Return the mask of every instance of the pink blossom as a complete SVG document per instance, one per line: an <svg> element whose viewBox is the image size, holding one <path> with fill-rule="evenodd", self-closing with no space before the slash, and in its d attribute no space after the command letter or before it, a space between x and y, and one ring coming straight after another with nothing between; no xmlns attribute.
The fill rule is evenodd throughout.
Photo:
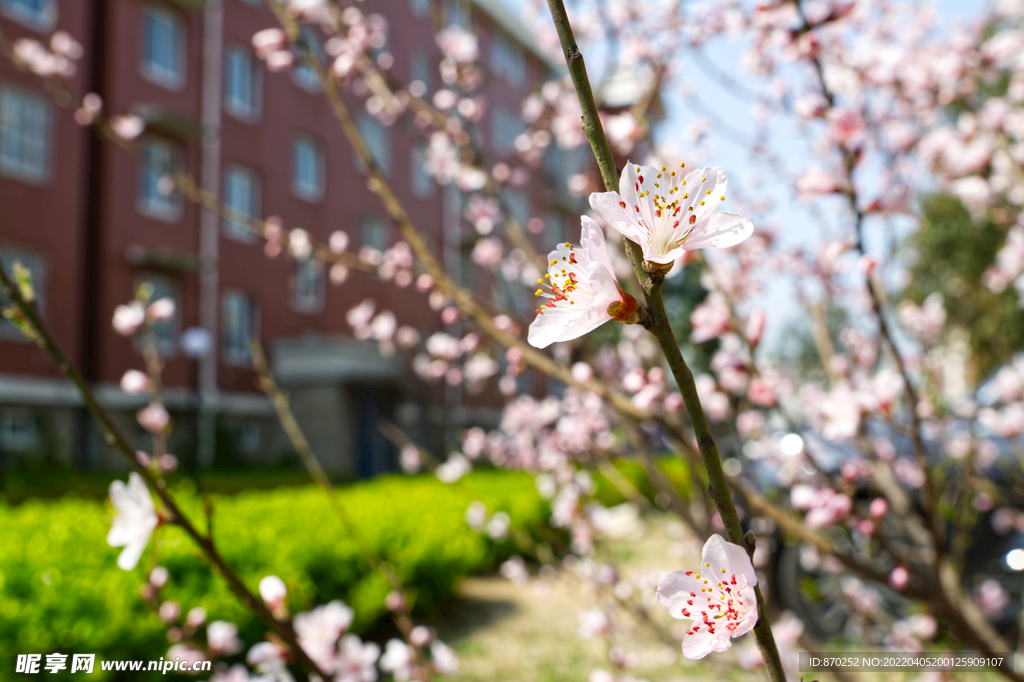
<svg viewBox="0 0 1024 682"><path fill-rule="evenodd" d="M415 651L404 642L395 638L388 640L384 652L379 661L379 666L381 670L392 675L396 682L409 682L412 676L412 668L415 662Z"/></svg>
<svg viewBox="0 0 1024 682"><path fill-rule="evenodd" d="M119 335L126 336L131 336L135 334L145 321L145 309L140 301L134 301L127 305L119 305L115 310L112 323L114 329Z"/></svg>
<svg viewBox="0 0 1024 682"><path fill-rule="evenodd" d="M438 639L431 644L430 649L434 668L441 674L448 674L456 672L459 667L459 661L452 649Z"/></svg>
<svg viewBox="0 0 1024 682"><path fill-rule="evenodd" d="M180 659L183 664L187 662L190 666L198 662L208 660L206 654L185 644L176 644L167 651L166 658L172 660Z"/></svg>
<svg viewBox="0 0 1024 682"><path fill-rule="evenodd" d="M745 548L725 541L717 534L711 536L703 548L701 567L696 571L674 571L661 580L657 590L658 599L666 607L673 618L693 620L693 624L687 631L682 647L684 656L693 659L704 658L708 653L726 651L731 645L731 639L740 636L753 628L758 618L754 589L758 580Z"/></svg>
<svg viewBox="0 0 1024 682"><path fill-rule="evenodd" d="M695 308L691 316L690 321L693 329L690 339L692 343L701 343L718 337L730 329L731 323L730 311L725 299L721 294L714 292L708 296L706 300Z"/></svg>
<svg viewBox="0 0 1024 682"><path fill-rule="evenodd" d="M320 668L326 670L331 668L335 654L335 646L340 636L350 627L353 617L353 611L338 599L327 604L319 606L310 611L297 614L293 620L293 625L298 641L302 648Z"/></svg>
<svg viewBox="0 0 1024 682"><path fill-rule="evenodd" d="M450 26L437 34L436 40L443 53L449 58L460 64L466 64L476 61L478 53L478 42L476 36L458 26Z"/></svg>
<svg viewBox="0 0 1024 682"><path fill-rule="evenodd" d="M137 565L138 561L159 521L149 490L141 476L133 471L129 476L127 486L117 479L110 484L109 494L115 513L107 539L108 546L124 548L116 562L122 570L131 570Z"/></svg>
<svg viewBox="0 0 1024 682"><path fill-rule="evenodd" d="M998 617L1009 603L1009 594L995 578L988 578L979 585L974 591L973 596L978 605L986 616L990 618L994 618Z"/></svg>
<svg viewBox="0 0 1024 682"><path fill-rule="evenodd" d="M131 395L137 395L145 393L153 389L153 384L148 375L137 370L127 370L123 376L120 382L122 390Z"/></svg>
<svg viewBox="0 0 1024 682"><path fill-rule="evenodd" d="M846 183L836 176L815 167L811 167L796 181L796 187L802 200L806 201L814 198L818 195L829 194L845 191Z"/></svg>
<svg viewBox="0 0 1024 682"><path fill-rule="evenodd" d="M759 377L755 377L751 382L748 391L748 397L753 404L762 407L773 407L776 403L776 398L775 394L765 381Z"/></svg>
<svg viewBox="0 0 1024 682"><path fill-rule="evenodd" d="M528 343L538 348L545 348L555 342L563 342L583 336L599 326L613 319L628 321L637 309L637 302L619 288L603 233L592 219L582 216L581 248L577 249L567 243L548 254L549 272L538 283L543 286L536 291L536 295L547 300L537 310L537 316L529 328Z"/></svg>
<svg viewBox="0 0 1024 682"><path fill-rule="evenodd" d="M283 606L287 593L287 589L284 583L278 576L272 575L268 575L261 579L259 583L259 592L261 597L267 605L272 611L276 611Z"/></svg>
<svg viewBox="0 0 1024 682"><path fill-rule="evenodd" d="M619 192L593 193L590 198L591 207L614 229L641 247L645 261L663 265L670 265L687 250L731 247L747 239L753 232L753 224L741 215L714 210L725 198L727 179L722 169L706 167L683 176L681 170L669 170L664 165L661 170L628 162L620 180Z"/></svg>
<svg viewBox="0 0 1024 682"><path fill-rule="evenodd" d="M174 317L175 309L175 303L173 299L169 298L162 298L150 304L147 308L146 313L146 317L149 322L158 322L170 320Z"/></svg>
<svg viewBox="0 0 1024 682"><path fill-rule="evenodd" d="M123 140L128 141L134 140L141 135L145 128L145 123L142 118L135 116L115 116L110 121L110 126L115 135Z"/></svg>
<svg viewBox="0 0 1024 682"><path fill-rule="evenodd" d="M909 583L909 574L906 568L897 565L890 573L889 578L889 583L892 588L897 591L901 591L905 589Z"/></svg>
<svg viewBox="0 0 1024 682"><path fill-rule="evenodd" d="M137 419L140 425L152 434L156 435L165 432L170 422L170 417L163 405L156 403L150 403L148 406L138 411L137 415Z"/></svg>
<svg viewBox="0 0 1024 682"><path fill-rule="evenodd" d="M493 268L501 262L503 255L503 250L501 240L492 237L479 240L475 245L471 253L471 257L474 263L483 267Z"/></svg>
<svg viewBox="0 0 1024 682"><path fill-rule="evenodd" d="M181 613L181 607L179 603L172 600L162 602L158 610L158 614L161 620L169 624L176 623L180 617Z"/></svg>

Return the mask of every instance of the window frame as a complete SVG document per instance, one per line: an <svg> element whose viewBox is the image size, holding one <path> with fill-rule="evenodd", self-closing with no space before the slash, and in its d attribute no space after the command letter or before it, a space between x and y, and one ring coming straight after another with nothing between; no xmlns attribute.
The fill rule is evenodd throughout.
<svg viewBox="0 0 1024 682"><path fill-rule="evenodd" d="M359 221L359 228L360 248L369 247L374 249L382 253L392 245L392 236L388 221L381 218L375 215L363 215ZM381 246L369 243L367 237L372 231L373 234L379 234L382 238L382 242Z"/></svg>
<svg viewBox="0 0 1024 682"><path fill-rule="evenodd" d="M292 141L291 166L291 175L290 184L292 192L295 196L311 203L319 203L325 195L326 179L326 151L323 144L318 138L304 132L295 136ZM310 191L304 188L299 182L298 171L299 167L298 160L298 149L300 144L308 142L315 155L317 178L317 186Z"/></svg>
<svg viewBox="0 0 1024 682"><path fill-rule="evenodd" d="M251 367L251 355L248 348L248 340L260 337L260 306L254 297L243 289L227 287L221 291L221 334L220 355L222 362L229 365ZM249 339L245 340L245 347L241 350L230 346L231 340L227 327L229 320L226 310L229 297L236 297L244 301L248 306L249 312Z"/></svg>
<svg viewBox="0 0 1024 682"><path fill-rule="evenodd" d="M225 50L224 63L224 110L232 117L243 122L252 123L260 120L262 113L262 96L263 92L262 61L257 59L254 52L246 46L241 44L229 44ZM230 67L232 54L243 54L248 61L250 68L249 77L250 75L251 102L246 109L235 104L230 91L232 81L230 77L231 72Z"/></svg>
<svg viewBox="0 0 1024 682"><path fill-rule="evenodd" d="M56 6L58 0L44 0L46 7L39 17L18 8L24 6L19 4L17 0L0 0L0 14L9 19L42 33L46 33L53 29L56 24L57 16Z"/></svg>
<svg viewBox="0 0 1024 682"><path fill-rule="evenodd" d="M393 169L393 149L391 133L391 129L383 124L373 116L364 112L357 121L357 127L367 146L374 161L385 177L390 177ZM356 164L362 174L366 174L366 170L362 160L357 155Z"/></svg>
<svg viewBox="0 0 1024 682"><path fill-rule="evenodd" d="M520 88L526 83L526 56L525 51L519 43L503 32L496 32L492 37L489 53L491 72L498 76L513 88Z"/></svg>
<svg viewBox="0 0 1024 682"><path fill-rule="evenodd" d="M294 310L307 314L317 314L323 311L325 305L326 283L326 271L322 262L312 257L302 259L296 259L296 264L293 281L291 302ZM300 296L299 283L303 268L312 268L316 271L315 276L312 295L308 297Z"/></svg>
<svg viewBox="0 0 1024 682"><path fill-rule="evenodd" d="M410 153L410 190L417 199L427 201L436 197L438 184L435 178L425 168L428 157L426 144L421 144L412 145Z"/></svg>
<svg viewBox="0 0 1024 682"><path fill-rule="evenodd" d="M225 164L222 179L221 195L224 206L231 209L240 210L231 205L228 195L229 177L236 174L247 176L250 183L249 192L249 212L245 214L250 218L258 220L262 213L262 184L260 176L255 170L239 164L230 162ZM229 238L245 243L251 243L257 240L257 236L246 228L239 229L235 227L236 223L225 217L221 222L222 231Z"/></svg>
<svg viewBox="0 0 1024 682"><path fill-rule="evenodd" d="M153 293L149 302L171 297L175 305L174 314L171 319L153 324L157 354L160 358L172 358L177 356L179 351L179 341L182 330L182 284L174 278L157 272L139 272L136 278L134 290L147 283L153 287ZM136 338L136 347L140 353L144 350L145 339L140 336ZM166 339L161 337L158 328L171 330ZM162 295L158 289L158 285L166 289Z"/></svg>
<svg viewBox="0 0 1024 682"><path fill-rule="evenodd" d="M53 110L48 98L32 90L7 83L0 83L0 176L20 181L35 186L46 186L52 178L53 166L54 135L55 131ZM3 113L4 101L7 96L14 96L22 98L24 102L28 102L39 107L34 116L30 115L25 119L38 119L40 112L45 112L44 121L37 127L41 134L41 169L38 174L30 171L26 171L24 167L8 166L4 164L3 130L5 126Z"/></svg>
<svg viewBox="0 0 1024 682"><path fill-rule="evenodd" d="M140 62L140 73L148 80L169 90L178 91L183 89L187 81L187 53L188 37L187 22L178 14L169 8L154 4L145 4L142 9L141 19ZM173 30L172 43L176 65L173 71L165 71L162 67L155 69L149 59L147 25L150 15L168 20Z"/></svg>
<svg viewBox="0 0 1024 682"><path fill-rule="evenodd" d="M145 180L146 166L144 160L147 148L151 146L160 146L170 151L171 167L172 173L182 168L184 155L179 145L166 138L155 136L146 136L139 142L139 172L136 205L138 211L145 216L170 223L175 223L181 220L183 213L183 200L180 193L175 188L170 192L168 206L163 206L152 202L146 194L147 189ZM159 191L159 187L153 186L158 195L163 196ZM159 176L156 181L157 186L163 176Z"/></svg>

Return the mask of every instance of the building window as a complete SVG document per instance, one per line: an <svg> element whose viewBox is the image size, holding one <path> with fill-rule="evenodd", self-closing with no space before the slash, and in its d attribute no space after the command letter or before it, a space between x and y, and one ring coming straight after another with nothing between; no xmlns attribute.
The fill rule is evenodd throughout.
<svg viewBox="0 0 1024 682"><path fill-rule="evenodd" d="M139 199L139 207L142 212L164 220L173 221L179 218L181 210L180 196L173 186L173 175L179 168L179 152L170 142L149 137L141 143L139 153L140 172Z"/></svg>
<svg viewBox="0 0 1024 682"><path fill-rule="evenodd" d="M369 216L363 218L360 223L360 233L362 242L362 246L372 248L382 252L388 248L390 240L388 233L388 227L384 220L377 217Z"/></svg>
<svg viewBox="0 0 1024 682"><path fill-rule="evenodd" d="M390 174L391 166L390 131L375 118L367 114L363 114L358 121L358 127L361 134L368 147L374 162L385 176ZM357 167L363 169L361 161L357 159Z"/></svg>
<svg viewBox="0 0 1024 682"><path fill-rule="evenodd" d="M246 48L239 46L231 46L226 50L225 59L225 107L228 113L239 118L248 120L255 119L259 113L259 69L253 53Z"/></svg>
<svg viewBox="0 0 1024 682"><path fill-rule="evenodd" d="M448 0L446 4L446 24L457 26L467 30L471 30L471 9L468 0Z"/></svg>
<svg viewBox="0 0 1024 682"><path fill-rule="evenodd" d="M260 183L255 173L242 167L232 165L227 168L224 176L223 199L225 207L234 211L237 215L225 219L223 224L225 232L232 237L245 241L252 241L255 237L251 225L245 218L257 218L260 213Z"/></svg>
<svg viewBox="0 0 1024 682"><path fill-rule="evenodd" d="M161 8L150 6L143 9L143 40L142 71L146 77L168 88L178 89L184 84L185 78L184 44L185 40L185 29L183 21L171 11Z"/></svg>
<svg viewBox="0 0 1024 682"><path fill-rule="evenodd" d="M523 121L507 107L502 105L498 105L493 108L491 119L492 131L492 144L496 153L503 155L508 154L514 147L516 138L524 132L525 127Z"/></svg>
<svg viewBox="0 0 1024 682"><path fill-rule="evenodd" d="M174 314L170 319L154 323L151 327L155 342L157 353L165 357L175 355L177 351L181 314L181 300L179 294L178 287L171 279L156 275L144 275L136 286L150 288L149 301L153 302L163 299L171 299L175 305ZM140 351L145 340L140 338Z"/></svg>
<svg viewBox="0 0 1024 682"><path fill-rule="evenodd" d="M410 8L414 15L421 16L425 15L429 12L431 4L431 0L410 0Z"/></svg>
<svg viewBox="0 0 1024 682"><path fill-rule="evenodd" d="M39 435L38 421L35 413L29 410L14 408L5 408L0 413L0 451L7 452L24 452L33 450L37 448L40 440Z"/></svg>
<svg viewBox="0 0 1024 682"><path fill-rule="evenodd" d="M296 310L308 313L316 313L322 311L324 300L324 287L323 266L322 262L314 258L307 258L296 261L296 267L293 304Z"/></svg>
<svg viewBox="0 0 1024 682"><path fill-rule="evenodd" d="M37 309L42 316L45 312L45 275L42 257L36 254L18 249L0 248L0 263L9 277L14 277L14 264L18 263L29 271ZM26 340L16 325L4 316L0 316L0 337L9 339ZM11 300L0 290L0 310L11 305Z"/></svg>
<svg viewBox="0 0 1024 682"><path fill-rule="evenodd" d="M56 17L56 0L2 0L2 10L5 15L24 24L40 30L47 30L53 27Z"/></svg>
<svg viewBox="0 0 1024 682"><path fill-rule="evenodd" d="M319 39L309 27L303 25L301 31L303 44L294 46L295 66L292 70L293 82L309 92L318 93L321 89L321 84L317 73L307 62L307 49L311 51L316 61L322 64L324 59L324 51Z"/></svg>
<svg viewBox="0 0 1024 682"><path fill-rule="evenodd" d="M292 187L295 194L300 197L309 201L317 201L322 197L324 189L324 155L321 147L317 141L308 136L300 136L293 142L292 159Z"/></svg>
<svg viewBox="0 0 1024 682"><path fill-rule="evenodd" d="M410 93L419 97L425 97L430 95L432 91L432 77L434 69L430 55L423 51L415 51L411 57L411 70Z"/></svg>
<svg viewBox="0 0 1024 682"><path fill-rule="evenodd" d="M222 345L223 358L227 362L235 364L243 364L248 365L251 359L249 347L250 340L258 338L258 311L254 300L245 293L238 291L228 291L223 294L222 301L222 318L223 322Z"/></svg>
<svg viewBox="0 0 1024 682"><path fill-rule="evenodd" d="M523 193L518 190L505 187L500 193L500 199L509 216L519 224L520 228L525 229L532 212L529 200Z"/></svg>
<svg viewBox="0 0 1024 682"><path fill-rule="evenodd" d="M51 125L50 104L43 97L22 89L4 85L0 87L0 174L35 183L43 182L48 178L50 169Z"/></svg>
<svg viewBox="0 0 1024 682"><path fill-rule="evenodd" d="M497 34L492 41L490 55L491 69L494 75L504 79L510 86L518 88L525 82L525 56L522 48L503 34Z"/></svg>
<svg viewBox="0 0 1024 682"><path fill-rule="evenodd" d="M428 172L426 167L427 155L424 145L417 145L412 148L411 153L410 171L411 177L411 189L414 195L421 199L428 199L434 196L436 189L436 183L434 177Z"/></svg>

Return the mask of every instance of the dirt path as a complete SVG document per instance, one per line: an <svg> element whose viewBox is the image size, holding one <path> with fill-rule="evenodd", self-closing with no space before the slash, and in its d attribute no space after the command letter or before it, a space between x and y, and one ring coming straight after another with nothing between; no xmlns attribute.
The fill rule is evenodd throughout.
<svg viewBox="0 0 1024 682"><path fill-rule="evenodd" d="M603 640L581 640L577 635L580 612L593 606L593 601L578 584L563 580L549 584L534 577L528 585L516 585L506 579L497 576L467 578L460 586L460 598L446 614L432 623L460 655L461 671L451 679L461 682L586 682L593 669L612 670ZM628 543L619 543L615 550L627 579L649 570L674 570L687 560L668 557L674 552L667 550L675 542L666 532L665 524L650 524L644 536ZM645 646L642 665L632 672L633 676L652 681L705 682L719 678L706 666L698 667L687 661L680 662L678 641L673 645L655 640ZM666 614L655 613L668 625L676 623Z"/></svg>

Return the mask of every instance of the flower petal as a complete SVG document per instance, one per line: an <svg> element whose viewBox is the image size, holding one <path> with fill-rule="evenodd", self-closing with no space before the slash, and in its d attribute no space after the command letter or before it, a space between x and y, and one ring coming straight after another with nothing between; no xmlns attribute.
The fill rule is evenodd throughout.
<svg viewBox="0 0 1024 682"><path fill-rule="evenodd" d="M143 540L133 541L126 545L117 560L118 567L126 571L134 569L137 565L143 551L148 543L149 538L148 534Z"/></svg>
<svg viewBox="0 0 1024 682"><path fill-rule="evenodd" d="M729 631L725 627L718 628L713 635L703 625L700 630L693 634L687 634L684 638L682 644L683 655L690 659L701 659L711 652L722 652L731 647L731 640Z"/></svg>
<svg viewBox="0 0 1024 682"><path fill-rule="evenodd" d="M718 211L711 214L707 221L699 221L684 245L685 250L692 250L706 248L725 248L733 246L744 241L751 236L754 228L750 220L738 214Z"/></svg>
<svg viewBox="0 0 1024 682"><path fill-rule="evenodd" d="M615 273L604 234L598 223L588 216L581 216L581 239L580 243L585 255L593 262L604 266L610 275L615 279Z"/></svg>
<svg viewBox="0 0 1024 682"><path fill-rule="evenodd" d="M709 569L714 575L716 581L721 580L722 576L741 575L745 578L748 585L752 587L757 584L757 577L748 554L744 548L723 539L720 535L714 534L707 541L702 552L702 562L710 565ZM754 608L752 602L749 607Z"/></svg>
<svg viewBox="0 0 1024 682"><path fill-rule="evenodd" d="M691 592L700 594L699 590L703 587L692 574L688 575L682 571L674 571L663 578L657 587L657 595L660 603L666 607L672 617L677 619L694 618L690 616L684 616L682 612L685 611L697 613L701 606L706 604L707 600L700 597L690 597ZM697 605L687 603L695 601L700 603Z"/></svg>
<svg viewBox="0 0 1024 682"><path fill-rule="evenodd" d="M616 230L623 236L639 244L643 244L647 238L638 223L638 219L632 216L637 215L632 206L627 205L628 211L619 202L626 203L618 193L611 192L591 193L589 200L592 208L611 228Z"/></svg>

